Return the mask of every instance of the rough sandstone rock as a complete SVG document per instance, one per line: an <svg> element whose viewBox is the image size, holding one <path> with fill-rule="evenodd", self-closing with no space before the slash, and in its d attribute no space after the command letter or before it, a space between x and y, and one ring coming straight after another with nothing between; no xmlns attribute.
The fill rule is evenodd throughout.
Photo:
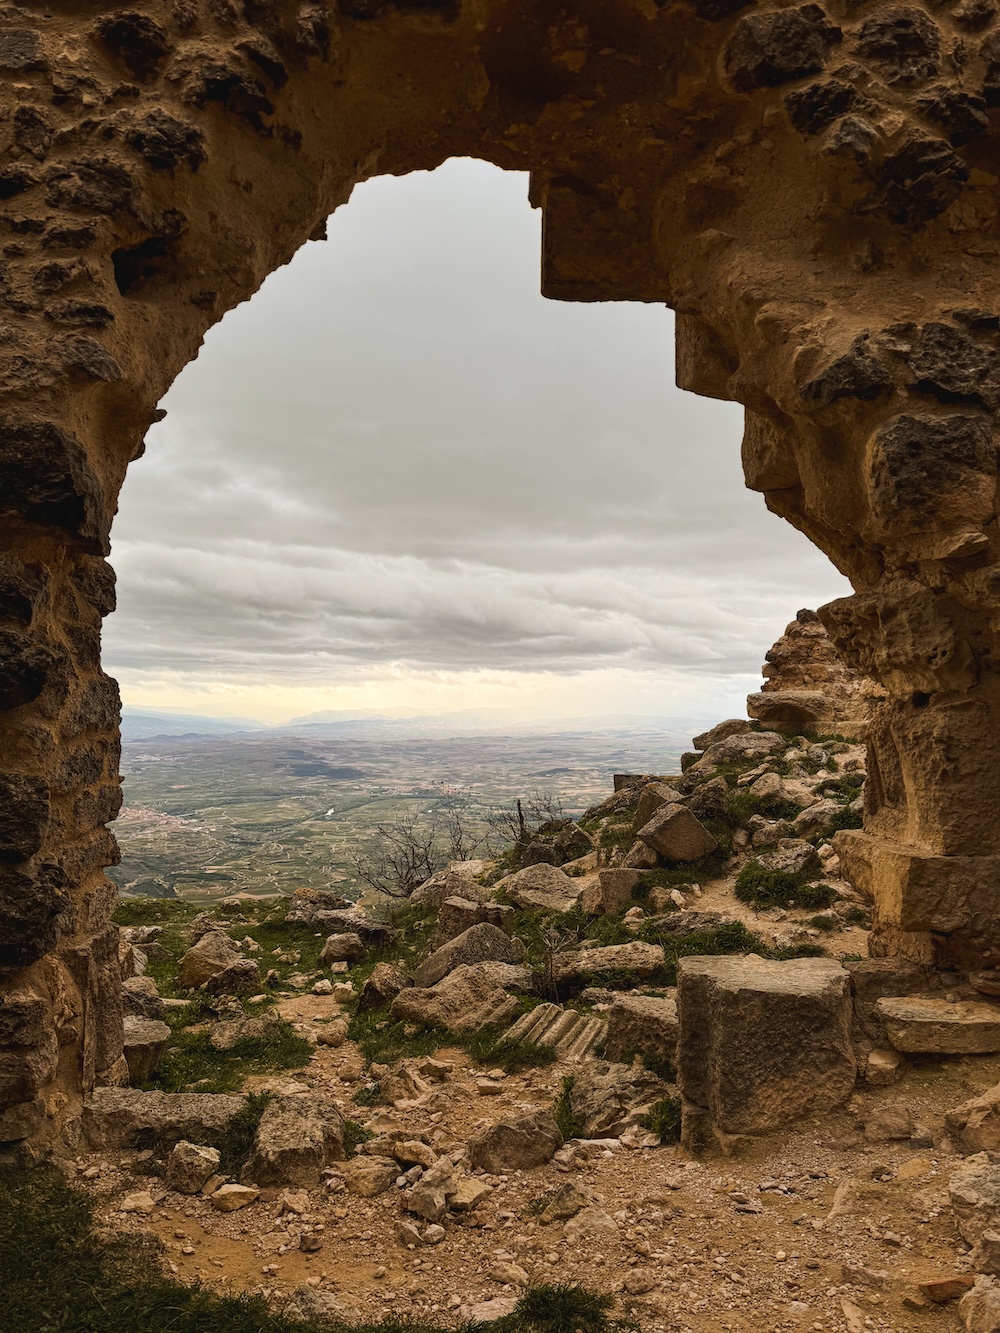
<svg viewBox="0 0 1000 1333"><path fill-rule="evenodd" d="M122 986L122 998L124 1015L150 1019L163 1020L165 1008L153 978L148 976L138 976L126 979Z"/></svg>
<svg viewBox="0 0 1000 1333"><path fill-rule="evenodd" d="M460 862L451 862L445 870L437 872L416 889L410 896L412 901L424 904L432 908L439 909L445 900L453 896L484 903L490 899L493 890L478 883L478 878L484 871L487 863L481 860Z"/></svg>
<svg viewBox="0 0 1000 1333"><path fill-rule="evenodd" d="M227 1213L239 1210L255 1202L259 1196L259 1190L251 1186L233 1183L223 1185L211 1195L209 1200L211 1207L217 1211Z"/></svg>
<svg viewBox="0 0 1000 1333"><path fill-rule="evenodd" d="M163 1183L167 1189L180 1193L191 1195L197 1194L219 1167L220 1155L217 1149L181 1140L174 1145L167 1157Z"/></svg>
<svg viewBox="0 0 1000 1333"><path fill-rule="evenodd" d="M604 1055L608 1060L629 1063L636 1053L647 1060L674 1067L679 1032L676 999L625 993L615 998L608 1011Z"/></svg>
<svg viewBox="0 0 1000 1333"><path fill-rule="evenodd" d="M496 890L502 889L511 900L521 908L554 912L567 912L575 907L582 891L582 886L556 867L546 864L538 864L504 877L494 886Z"/></svg>
<svg viewBox="0 0 1000 1333"><path fill-rule="evenodd" d="M885 998L877 1001L876 1010L885 1023L889 1041L897 1050L907 1053L952 1054L980 1054L1000 1051L1000 1006L982 1002L964 1002L950 1003L945 1000L919 996L906 998Z"/></svg>
<svg viewBox="0 0 1000 1333"><path fill-rule="evenodd" d="M927 990L927 979L924 969L907 959L896 957L884 957L848 961L844 965L850 974L855 1024L858 1033L879 1047L887 1047L889 1043L885 1020L877 1008L878 1001L884 998L910 996Z"/></svg>
<svg viewBox="0 0 1000 1333"><path fill-rule="evenodd" d="M536 1112L530 1114L503 1120L474 1135L469 1142L469 1158L472 1166L493 1175L540 1166L548 1162L563 1143L563 1138L551 1114L547 1112Z"/></svg>
<svg viewBox="0 0 1000 1333"><path fill-rule="evenodd" d="M945 1113L945 1123L951 1138L960 1151L966 1154L1000 1151L1000 1085L996 1085Z"/></svg>
<svg viewBox="0 0 1000 1333"><path fill-rule="evenodd" d="M395 1159L364 1155L355 1157L342 1163L339 1169L349 1192L358 1196L368 1198L384 1193L392 1188L399 1173L399 1167Z"/></svg>
<svg viewBox="0 0 1000 1333"><path fill-rule="evenodd" d="M949 1198L959 1230L966 1241L974 1246L980 1242L985 1231L996 1230L1000 1224L1000 1165L993 1163L988 1153L983 1152L967 1157L951 1175L948 1185Z"/></svg>
<svg viewBox="0 0 1000 1333"><path fill-rule="evenodd" d="M683 1140L693 1148L716 1139L724 1146L734 1137L766 1134L804 1116L829 1110L845 1102L855 1087L856 1067L851 1038L851 1004L848 972L835 960L812 958L773 962L753 956L682 958L678 966L678 1082L683 1099Z"/></svg>
<svg viewBox="0 0 1000 1333"><path fill-rule="evenodd" d="M148 1138L160 1143L173 1143L182 1139L197 1143L213 1138L224 1132L232 1119L246 1108L247 1100L243 1095L147 1092L127 1088L105 1087L96 1090L84 1105L81 1123L83 1144L92 1151L133 1147Z"/></svg>
<svg viewBox="0 0 1000 1333"><path fill-rule="evenodd" d="M516 964L524 958L525 948L521 940L511 938L499 928L485 921L472 926L440 947L417 967L413 978L415 987L431 987L460 965L491 961Z"/></svg>
<svg viewBox="0 0 1000 1333"><path fill-rule="evenodd" d="M130 1015L124 1019L124 1040L123 1049L128 1068L130 1080L134 1083L145 1082L151 1077L171 1037L171 1030L168 1025L158 1020L135 1017Z"/></svg>
<svg viewBox="0 0 1000 1333"><path fill-rule="evenodd" d="M356 1308L329 1290L302 1285L293 1291L284 1309L285 1319L298 1320L307 1323L339 1325L357 1322L358 1314Z"/></svg>
<svg viewBox="0 0 1000 1333"><path fill-rule="evenodd" d="M363 984L357 1003L357 1012L366 1012L392 1003L400 993L412 985L412 979L396 965L387 962L377 963Z"/></svg>
<svg viewBox="0 0 1000 1333"><path fill-rule="evenodd" d="M639 830L643 828L663 806L677 803L683 799L683 793L666 783L656 782L649 784L642 789L633 821L633 831L638 835Z"/></svg>
<svg viewBox="0 0 1000 1333"><path fill-rule="evenodd" d="M850 739L864 739L871 705L883 695L872 680L851 668L841 656L816 613L808 609L799 611L782 636L766 654L762 672L765 678L762 691L748 696L748 715L769 728L789 735L831 733Z"/></svg>
<svg viewBox="0 0 1000 1333"><path fill-rule="evenodd" d="M587 1062L574 1077L569 1096L571 1112L582 1122L582 1138L618 1138L628 1127L636 1125L654 1103L671 1095L675 1089L654 1074L640 1067L604 1062Z"/></svg>
<svg viewBox="0 0 1000 1333"><path fill-rule="evenodd" d="M966 1333L1000 1333L1000 1286L990 1285L981 1285L978 1281L960 1300L958 1305L959 1313L964 1322Z"/></svg>
<svg viewBox="0 0 1000 1333"><path fill-rule="evenodd" d="M325 964L344 961L351 963L359 961L365 955L365 946L360 936L353 932L328 935L320 955L320 962Z"/></svg>
<svg viewBox="0 0 1000 1333"><path fill-rule="evenodd" d="M181 958L178 969L178 981L181 986L190 989L197 989L241 958L240 949L234 941L221 930L212 930L205 933Z"/></svg>
<svg viewBox="0 0 1000 1333"><path fill-rule="evenodd" d="M411 987L400 992L392 1003L391 1012L395 1019L416 1023L426 1027L441 1027L453 1032L475 1031L489 1023L505 1027L519 1011L517 1001L507 992L506 985L522 990L531 988L532 979L529 970L512 965L484 963L459 966L432 988Z"/></svg>
<svg viewBox="0 0 1000 1333"><path fill-rule="evenodd" d="M512 934L515 909L508 905L482 901L454 895L443 900L440 906L434 938L437 945L443 944L461 934L470 927L481 922L486 922L502 930L508 937Z"/></svg>
<svg viewBox="0 0 1000 1333"><path fill-rule="evenodd" d="M258 992L262 983L259 964L251 958L240 957L207 979L204 985L205 991L217 995L248 995Z"/></svg>
<svg viewBox="0 0 1000 1333"><path fill-rule="evenodd" d="M752 730L749 720L741 719L728 719L717 724L705 732L694 737L692 741L693 748L698 751L705 751L715 744L732 736L744 735Z"/></svg>
<svg viewBox="0 0 1000 1333"><path fill-rule="evenodd" d="M639 941L633 941L625 944L583 949L556 955L554 962L554 972L557 982L583 981L592 978L599 984L602 973L626 973L638 980L647 979L664 965L664 951L662 946Z"/></svg>
<svg viewBox="0 0 1000 1333"><path fill-rule="evenodd" d="M633 869L623 868L619 869L605 869L598 871L595 881L586 884L580 896L580 906L585 913L592 915L617 914L624 911L631 902L633 892L642 880L639 872Z"/></svg>
<svg viewBox="0 0 1000 1333"><path fill-rule="evenodd" d="M255 1135L252 1150L243 1171L243 1182L264 1186L295 1186L308 1189L319 1186L322 1170L332 1161L343 1161L346 1155L343 1142L344 1120L334 1106L306 1096L286 1096L273 1098L265 1108Z"/></svg>
<svg viewBox="0 0 1000 1333"><path fill-rule="evenodd" d="M696 861L716 850L717 841L691 812L683 806L674 804L662 806L638 831L637 837L668 863L679 863Z"/></svg>
<svg viewBox="0 0 1000 1333"><path fill-rule="evenodd" d="M721 765L737 762L761 761L787 747L787 738L777 733L769 731L750 731L742 734L733 734L711 745L700 758L687 769L687 776L713 776Z"/></svg>

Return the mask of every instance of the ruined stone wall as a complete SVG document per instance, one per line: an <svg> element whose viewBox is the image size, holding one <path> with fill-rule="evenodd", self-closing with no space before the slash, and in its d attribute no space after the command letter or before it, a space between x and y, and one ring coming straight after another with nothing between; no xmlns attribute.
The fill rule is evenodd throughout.
<svg viewBox="0 0 1000 1333"><path fill-rule="evenodd" d="M212 325L295 253L363 178L434 167L450 155L471 155L532 174L531 200L544 211L542 286L552 298L663 301L678 310L678 378L683 387L747 405L743 460L748 485L827 552L858 592L819 613L846 658L889 691L872 722L867 832L841 835L843 864L875 894L878 947L977 959L999 945L1000 783L996 634L1000 556L995 519L996 451L993 416L1000 401L996 107L1000 100L1000 35L995 2L742 5L736 0L398 0L155 0L128 8L98 0L54 0L47 8L0 8L0 507L3 547L0 593L0 1139L71 1137L82 1093L122 1074L108 865L117 854L106 825L118 808L117 693L99 667L99 620L114 604L108 537L119 488L165 391Z"/></svg>
<svg viewBox="0 0 1000 1333"><path fill-rule="evenodd" d="M765 679L761 690L747 697L748 716L760 722L765 728L791 734L833 734L852 740L863 740L867 733L868 718L875 700L885 698L884 692L872 681L853 670L835 648L816 612L803 608L786 628L784 633L766 653L762 673Z"/></svg>

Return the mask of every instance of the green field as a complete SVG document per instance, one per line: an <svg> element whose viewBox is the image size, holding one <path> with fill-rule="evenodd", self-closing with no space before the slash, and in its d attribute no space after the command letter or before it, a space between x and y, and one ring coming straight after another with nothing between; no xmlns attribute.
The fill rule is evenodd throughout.
<svg viewBox="0 0 1000 1333"><path fill-rule="evenodd" d="M122 768L125 804L114 829L123 853L122 864L109 872L124 892L209 900L233 893L288 894L301 887L335 888L351 897L358 891L352 861L357 850L371 845L375 826L408 811L429 819L452 804L461 806L470 825L481 826L488 810L538 791L556 798L568 814L576 814L609 795L615 771L666 772L674 768L688 738L675 733L614 731L547 734L327 738L275 734L137 741L123 745Z"/></svg>

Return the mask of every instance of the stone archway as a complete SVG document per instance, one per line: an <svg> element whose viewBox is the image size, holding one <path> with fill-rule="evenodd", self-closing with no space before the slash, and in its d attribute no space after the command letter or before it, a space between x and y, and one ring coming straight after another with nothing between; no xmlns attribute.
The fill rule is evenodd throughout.
<svg viewBox="0 0 1000 1333"><path fill-rule="evenodd" d="M81 1094L122 1071L113 890L102 872L117 854L107 823L119 809L116 685L99 668L100 619L114 607L114 577L105 559L118 490L166 389L222 313L251 295L367 176L431 168L457 154L532 173L532 201L544 211L542 290L554 299L663 301L678 311L678 378L683 388L744 403L746 483L829 554L857 591L821 613L842 652L889 691L874 720L866 831L840 834L842 862L876 900L875 949L973 965L995 956L1000 849L998 747L996 449L992 417L1000 401L996 146L989 108L1000 103L1000 27L992 0L960 0L945 12L907 4L754 6L735 0L589 0L573 6L534 0L153 0L135 8L54 0L43 18L9 7L0 18L0 71L4 72L0 466L0 969L0 1141L71 1133Z"/></svg>

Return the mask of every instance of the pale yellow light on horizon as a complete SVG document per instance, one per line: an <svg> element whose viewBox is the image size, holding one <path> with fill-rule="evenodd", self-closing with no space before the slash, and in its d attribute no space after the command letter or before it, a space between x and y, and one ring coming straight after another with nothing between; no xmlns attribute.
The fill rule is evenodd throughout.
<svg viewBox="0 0 1000 1333"><path fill-rule="evenodd" d="M676 671L651 672L613 668L564 675L507 671L421 672L388 666L376 675L359 673L330 683L294 682L124 670L117 673L124 703L139 707L176 709L209 716L236 715L272 724L323 710L386 712L398 716L455 712L467 709L503 709L524 720L623 713L665 716L692 713L731 715L741 709L745 693L760 686L756 679Z"/></svg>

